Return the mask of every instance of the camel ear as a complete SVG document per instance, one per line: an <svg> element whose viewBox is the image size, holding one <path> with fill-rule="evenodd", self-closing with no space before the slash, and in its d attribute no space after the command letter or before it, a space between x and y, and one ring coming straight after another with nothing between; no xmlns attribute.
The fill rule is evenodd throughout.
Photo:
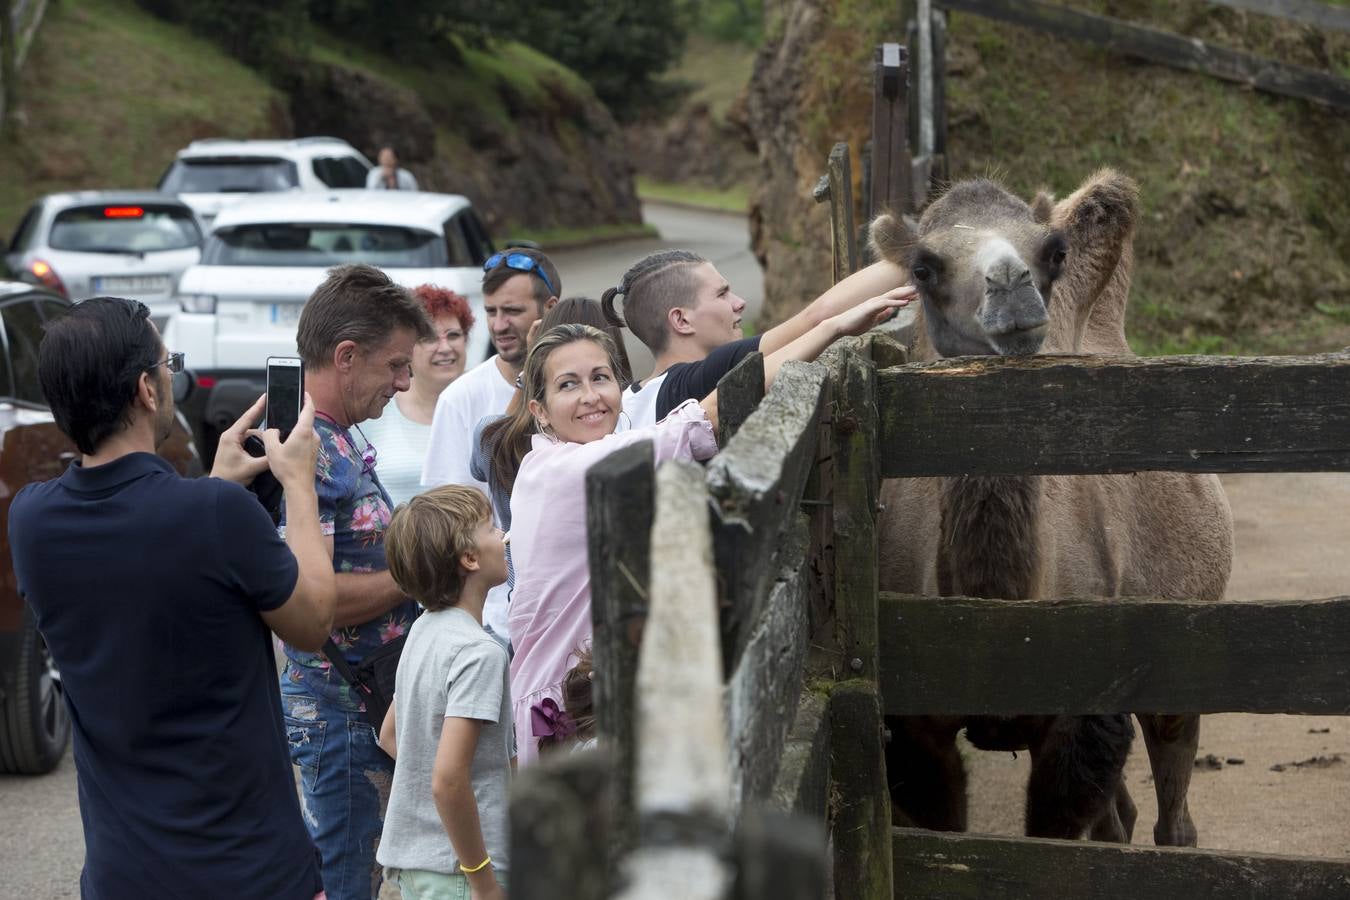
<svg viewBox="0 0 1350 900"><path fill-rule="evenodd" d="M904 265L906 250L913 242L914 235L902 218L890 213L884 213L872 221L868 230L868 241L874 257L900 265Z"/></svg>
<svg viewBox="0 0 1350 900"><path fill-rule="evenodd" d="M1054 195L1046 188L1038 191L1031 205L1034 220L1041 224L1049 224L1053 213L1055 202Z"/></svg>

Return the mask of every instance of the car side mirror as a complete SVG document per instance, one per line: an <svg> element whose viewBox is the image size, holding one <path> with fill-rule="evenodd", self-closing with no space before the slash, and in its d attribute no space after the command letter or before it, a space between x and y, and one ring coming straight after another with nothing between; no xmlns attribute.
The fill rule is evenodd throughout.
<svg viewBox="0 0 1350 900"><path fill-rule="evenodd" d="M197 382L195 375L191 370L184 370L172 375L172 387L173 397L176 405L181 405L190 397L196 388Z"/></svg>

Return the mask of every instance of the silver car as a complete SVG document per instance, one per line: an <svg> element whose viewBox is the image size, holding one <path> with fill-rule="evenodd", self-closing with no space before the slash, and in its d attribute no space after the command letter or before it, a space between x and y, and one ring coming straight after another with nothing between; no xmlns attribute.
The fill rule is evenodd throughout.
<svg viewBox="0 0 1350 900"><path fill-rule="evenodd" d="M204 232L191 209L173 196L150 191L89 191L46 195L37 201L24 215L9 244L3 260L16 279L44 287L73 301L101 295L129 297L146 303L160 328L177 307L173 296L182 272L199 261Z"/></svg>

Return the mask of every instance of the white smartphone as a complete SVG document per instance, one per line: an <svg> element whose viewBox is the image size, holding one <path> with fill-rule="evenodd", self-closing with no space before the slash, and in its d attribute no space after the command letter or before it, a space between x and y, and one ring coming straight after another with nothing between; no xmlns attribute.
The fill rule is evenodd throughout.
<svg viewBox="0 0 1350 900"><path fill-rule="evenodd" d="M284 441L297 423L304 396L304 373L302 359L290 357L269 357L267 361L267 407L266 416L267 428L278 428Z"/></svg>

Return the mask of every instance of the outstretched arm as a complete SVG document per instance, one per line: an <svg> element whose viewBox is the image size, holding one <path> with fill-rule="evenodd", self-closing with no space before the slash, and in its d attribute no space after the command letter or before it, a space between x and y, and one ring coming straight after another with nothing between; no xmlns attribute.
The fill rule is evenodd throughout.
<svg viewBox="0 0 1350 900"><path fill-rule="evenodd" d="M823 321L785 346L767 354L764 359L765 391L769 389L782 365L789 360L813 361L840 337L862 334L885 321L898 310L910 304L917 296L917 290L912 285L893 289L882 295L873 297ZM717 425L717 392L713 391L700 403L715 429Z"/></svg>
<svg viewBox="0 0 1350 900"><path fill-rule="evenodd" d="M907 272L893 262L880 261L856 272L836 284L789 320L763 333L760 340L760 351L766 356L766 366L771 355L807 334L814 328L876 296L897 287L908 280Z"/></svg>

